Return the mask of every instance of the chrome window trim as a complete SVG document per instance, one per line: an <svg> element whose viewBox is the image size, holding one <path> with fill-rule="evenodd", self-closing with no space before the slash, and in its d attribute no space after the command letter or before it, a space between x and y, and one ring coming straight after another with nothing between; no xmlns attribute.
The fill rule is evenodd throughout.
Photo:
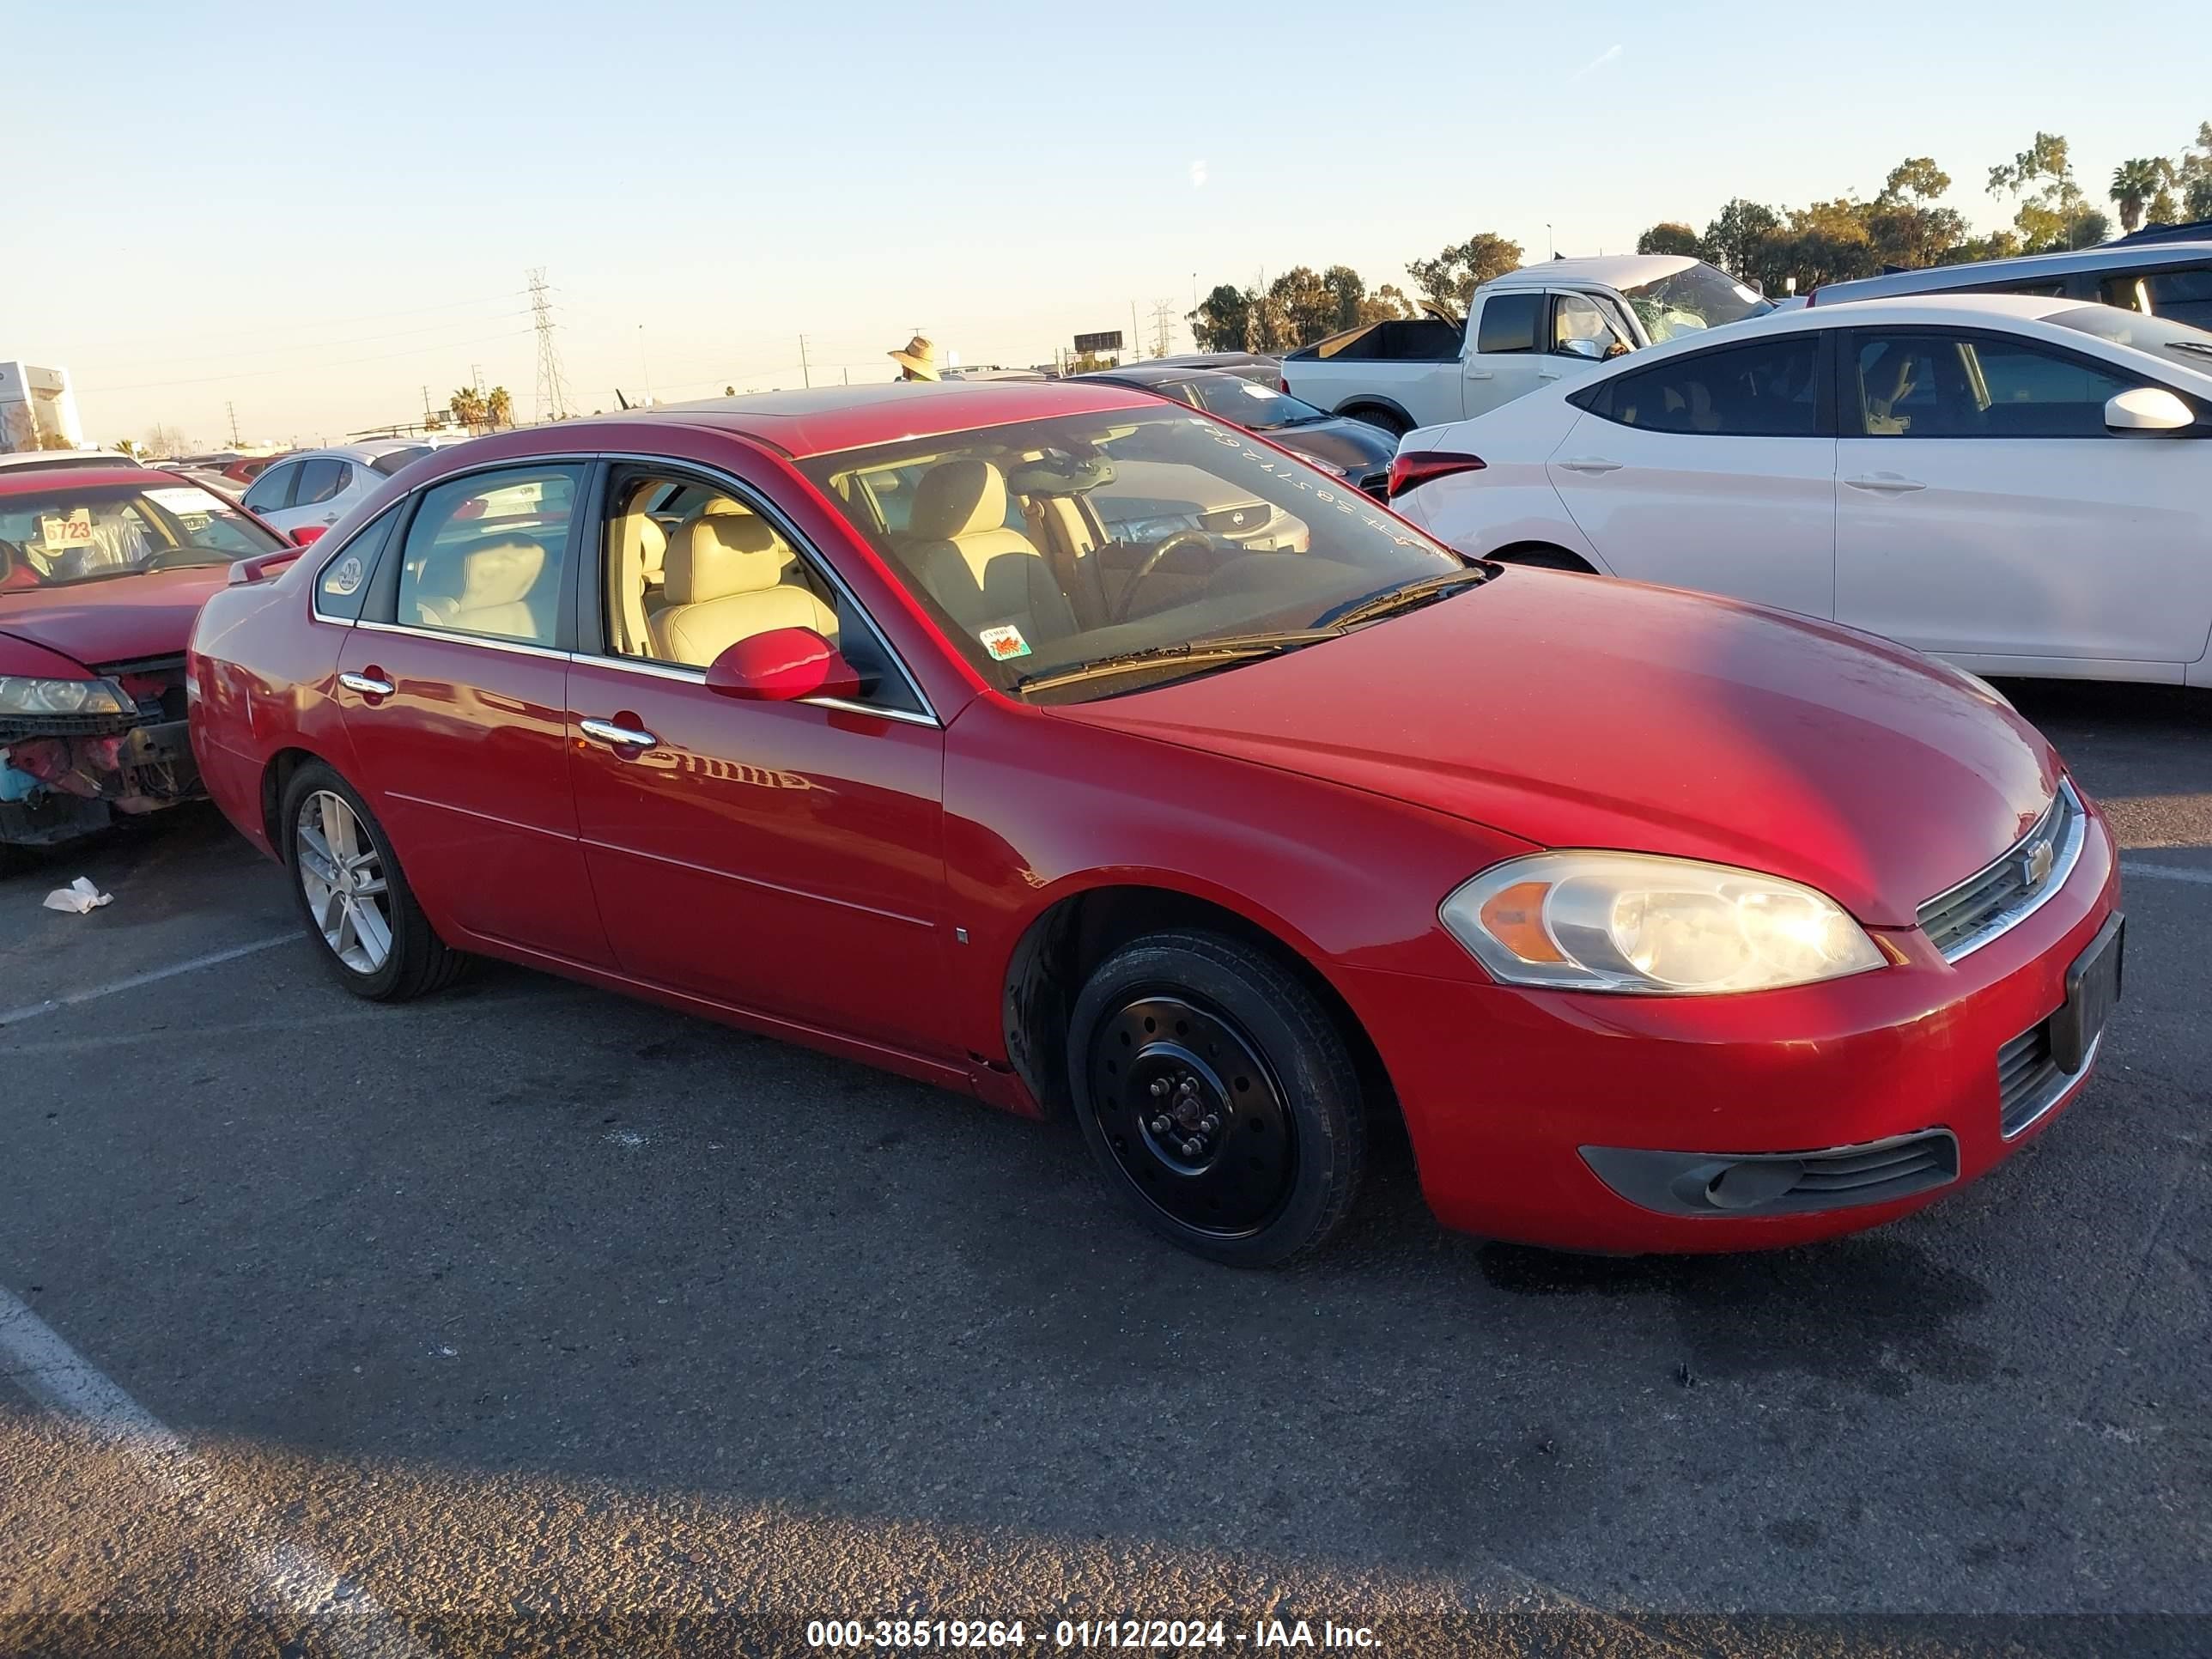
<svg viewBox="0 0 2212 1659"><path fill-rule="evenodd" d="M1992 942L2036 913L2069 882L2086 843L2088 814L2069 779L2062 779L2053 808L2062 800L2070 806L2072 813L2066 837L2057 852L2052 869L2044 883L2027 897L1994 915L1982 928L1942 951L1946 961L1953 965ZM2045 819L1994 860L1968 877L1924 902L1916 911L1916 926L1919 915L1989 878L2042 831L2051 814L2047 810Z"/></svg>
<svg viewBox="0 0 2212 1659"><path fill-rule="evenodd" d="M571 661L572 653L494 635L485 635L405 624L362 620L351 624L356 629L404 636L459 642L488 649L563 662Z"/></svg>

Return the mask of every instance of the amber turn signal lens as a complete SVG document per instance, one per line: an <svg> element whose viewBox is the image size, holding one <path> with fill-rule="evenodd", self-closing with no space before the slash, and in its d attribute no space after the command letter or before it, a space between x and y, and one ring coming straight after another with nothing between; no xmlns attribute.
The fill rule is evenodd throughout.
<svg viewBox="0 0 2212 1659"><path fill-rule="evenodd" d="M1551 939L1543 923L1543 906L1552 884L1532 881L1515 884L1493 895L1480 908L1481 925L1498 941L1522 960L1534 963L1560 963L1567 960Z"/></svg>

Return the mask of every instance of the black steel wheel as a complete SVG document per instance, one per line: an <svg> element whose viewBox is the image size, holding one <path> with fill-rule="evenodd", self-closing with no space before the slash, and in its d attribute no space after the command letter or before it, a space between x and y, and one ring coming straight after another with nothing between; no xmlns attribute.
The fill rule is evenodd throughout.
<svg viewBox="0 0 2212 1659"><path fill-rule="evenodd" d="M1070 1044L1071 1081L1084 1133L1109 1184L1157 1231L1193 1252L1233 1265L1274 1265L1320 1245L1347 1211L1364 1159L1364 1119L1355 1073L1341 1033L1310 990L1276 958L1243 942L1202 933L1164 933L1134 940L1099 966L1077 1001Z"/></svg>

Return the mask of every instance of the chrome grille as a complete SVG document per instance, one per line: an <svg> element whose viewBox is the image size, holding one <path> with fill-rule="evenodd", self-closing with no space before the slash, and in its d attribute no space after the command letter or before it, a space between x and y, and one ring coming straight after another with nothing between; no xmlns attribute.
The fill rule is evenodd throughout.
<svg viewBox="0 0 2212 1659"><path fill-rule="evenodd" d="M2033 912L2064 884L2079 856L2086 831L2087 815L2069 781L2062 781L2057 798L2036 827L1989 866L1918 907L1918 924L1948 961L1955 962L1996 939Z"/></svg>

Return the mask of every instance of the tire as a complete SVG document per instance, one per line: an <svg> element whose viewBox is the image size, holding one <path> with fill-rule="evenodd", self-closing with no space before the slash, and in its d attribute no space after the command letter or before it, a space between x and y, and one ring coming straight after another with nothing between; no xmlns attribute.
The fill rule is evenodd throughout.
<svg viewBox="0 0 2212 1659"><path fill-rule="evenodd" d="M1195 1255L1231 1266L1274 1267L1318 1249L1345 1218L1360 1181L1365 1154L1365 1113L1356 1069L1342 1031L1315 996L1277 957L1240 941L1202 932L1167 932L1141 938L1121 948L1096 969L1077 1000L1071 1021L1069 1062L1073 1100L1084 1137L1109 1187L1153 1231Z"/></svg>
<svg viewBox="0 0 2212 1659"><path fill-rule="evenodd" d="M1395 438L1401 438L1413 428L1412 423L1393 411L1379 406L1362 405L1340 411L1344 417L1362 422L1386 433Z"/></svg>
<svg viewBox="0 0 2212 1659"><path fill-rule="evenodd" d="M1587 562L1565 550L1553 547L1532 546L1504 550L1486 556L1494 562L1527 567L1591 574L1597 574Z"/></svg>
<svg viewBox="0 0 2212 1659"><path fill-rule="evenodd" d="M327 764L311 761L300 768L285 789L277 819L283 856L304 924L332 974L353 994L380 1003L404 1001L444 988L459 978L470 959L441 941L416 900L385 832L359 793ZM349 854L346 882L334 884L329 878L338 865L330 854ZM353 821L352 831L341 834L331 803L341 804ZM384 945L380 957L374 950L381 921ZM314 830L320 846L307 838Z"/></svg>

